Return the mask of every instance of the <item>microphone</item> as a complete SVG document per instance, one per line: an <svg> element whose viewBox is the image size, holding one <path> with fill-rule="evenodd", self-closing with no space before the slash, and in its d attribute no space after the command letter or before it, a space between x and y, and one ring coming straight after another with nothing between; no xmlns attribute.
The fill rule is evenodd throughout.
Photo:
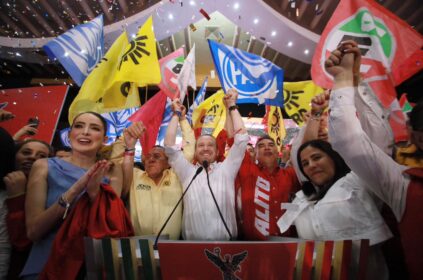
<svg viewBox="0 0 423 280"><path fill-rule="evenodd" d="M220 209L213 192L210 185L209 178L208 169L209 165L208 161L204 160L202 163L203 166L205 170L207 178L207 183L214 202L217 209L220 217L229 236L230 240L234 240L232 235L222 214Z"/></svg>
<svg viewBox="0 0 423 280"><path fill-rule="evenodd" d="M159 231L156 237L153 247L156 251L157 249L157 244L160 236L166 226L179 205L182 201L186 193L190 187L196 177L200 174L203 169L203 168L201 165L196 171L195 175L193 177L185 190L175 206L168 217Z"/></svg>

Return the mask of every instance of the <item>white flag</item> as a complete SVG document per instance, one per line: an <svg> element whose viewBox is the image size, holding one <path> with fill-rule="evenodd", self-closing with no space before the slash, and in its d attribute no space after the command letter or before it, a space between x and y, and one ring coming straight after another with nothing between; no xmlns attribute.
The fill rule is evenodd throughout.
<svg viewBox="0 0 423 280"><path fill-rule="evenodd" d="M190 52L186 58L183 65L178 78L178 87L180 94L180 99L182 103L184 99L187 91L187 87L189 86L195 90L197 86L196 84L195 65L195 43Z"/></svg>

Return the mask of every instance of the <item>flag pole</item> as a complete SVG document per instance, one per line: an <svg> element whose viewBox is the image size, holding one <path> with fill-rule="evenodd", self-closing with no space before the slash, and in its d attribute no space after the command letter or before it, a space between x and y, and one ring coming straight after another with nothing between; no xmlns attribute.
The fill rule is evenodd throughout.
<svg viewBox="0 0 423 280"><path fill-rule="evenodd" d="M186 93L187 99L187 103L188 105L187 110L188 110L190 106L189 91L187 86L187 95Z"/></svg>
<svg viewBox="0 0 423 280"><path fill-rule="evenodd" d="M145 103L147 101L148 95L148 83L145 88L146 88L145 93Z"/></svg>

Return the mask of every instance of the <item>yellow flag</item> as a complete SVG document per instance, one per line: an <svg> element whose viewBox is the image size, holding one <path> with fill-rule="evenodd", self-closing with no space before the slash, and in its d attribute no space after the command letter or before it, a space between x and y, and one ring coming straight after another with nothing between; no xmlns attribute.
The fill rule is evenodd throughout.
<svg viewBox="0 0 423 280"><path fill-rule="evenodd" d="M314 84L313 81L304 81L302 82L284 82L284 108L286 112L300 127L304 124L303 119L304 114L311 109L310 104L313 97L325 91L320 87Z"/></svg>
<svg viewBox="0 0 423 280"><path fill-rule="evenodd" d="M270 107L269 111L267 115L267 126L268 134L275 142L278 148L279 153L281 151L283 139L285 138L286 132L284 124L284 122L281 109L279 106L267 106Z"/></svg>
<svg viewBox="0 0 423 280"><path fill-rule="evenodd" d="M145 86L149 84L159 84L161 80L160 66L158 61L155 36L153 30L153 21L151 15L139 30L136 37L131 43L127 45L125 50L120 59L114 75L110 75L111 81L111 85L118 84L122 82L132 82L138 84L138 86ZM104 99L104 103L105 107L112 107L125 102L126 96L119 94L115 94L108 92Z"/></svg>
<svg viewBox="0 0 423 280"><path fill-rule="evenodd" d="M225 122L226 118L226 112L225 107L223 103L223 98L224 94L223 90L220 90L205 100L194 110L192 118L193 122L193 126L194 130L201 129L205 129L210 131L212 135L216 137L219 133L224 127Z"/></svg>
<svg viewBox="0 0 423 280"><path fill-rule="evenodd" d="M115 74L119 60L119 59L129 43L127 39L127 35L125 31L118 37L109 50L93 71L88 76L82 85L80 90L69 108L68 117L69 123L71 124L75 116L81 112L90 111L101 113L116 111L125 108L139 106L140 104L137 86L127 81L113 84L111 82L111 77ZM106 98L115 95L127 96L122 104L112 104L112 106L107 107L103 104Z"/></svg>

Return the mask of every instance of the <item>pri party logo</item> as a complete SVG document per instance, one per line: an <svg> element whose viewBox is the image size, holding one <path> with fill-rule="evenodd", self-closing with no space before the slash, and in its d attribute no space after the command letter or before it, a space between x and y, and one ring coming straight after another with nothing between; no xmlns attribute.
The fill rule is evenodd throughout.
<svg viewBox="0 0 423 280"><path fill-rule="evenodd" d="M357 42L362 55L362 61L360 71L366 78L373 77L389 70L395 54L396 46L394 37L382 20L372 15L367 8L361 8L353 15L347 18L332 29L328 35L324 45L320 63L324 70L324 61L331 51L335 50L339 43L348 40L353 40ZM329 78L331 77L325 70L325 75Z"/></svg>

